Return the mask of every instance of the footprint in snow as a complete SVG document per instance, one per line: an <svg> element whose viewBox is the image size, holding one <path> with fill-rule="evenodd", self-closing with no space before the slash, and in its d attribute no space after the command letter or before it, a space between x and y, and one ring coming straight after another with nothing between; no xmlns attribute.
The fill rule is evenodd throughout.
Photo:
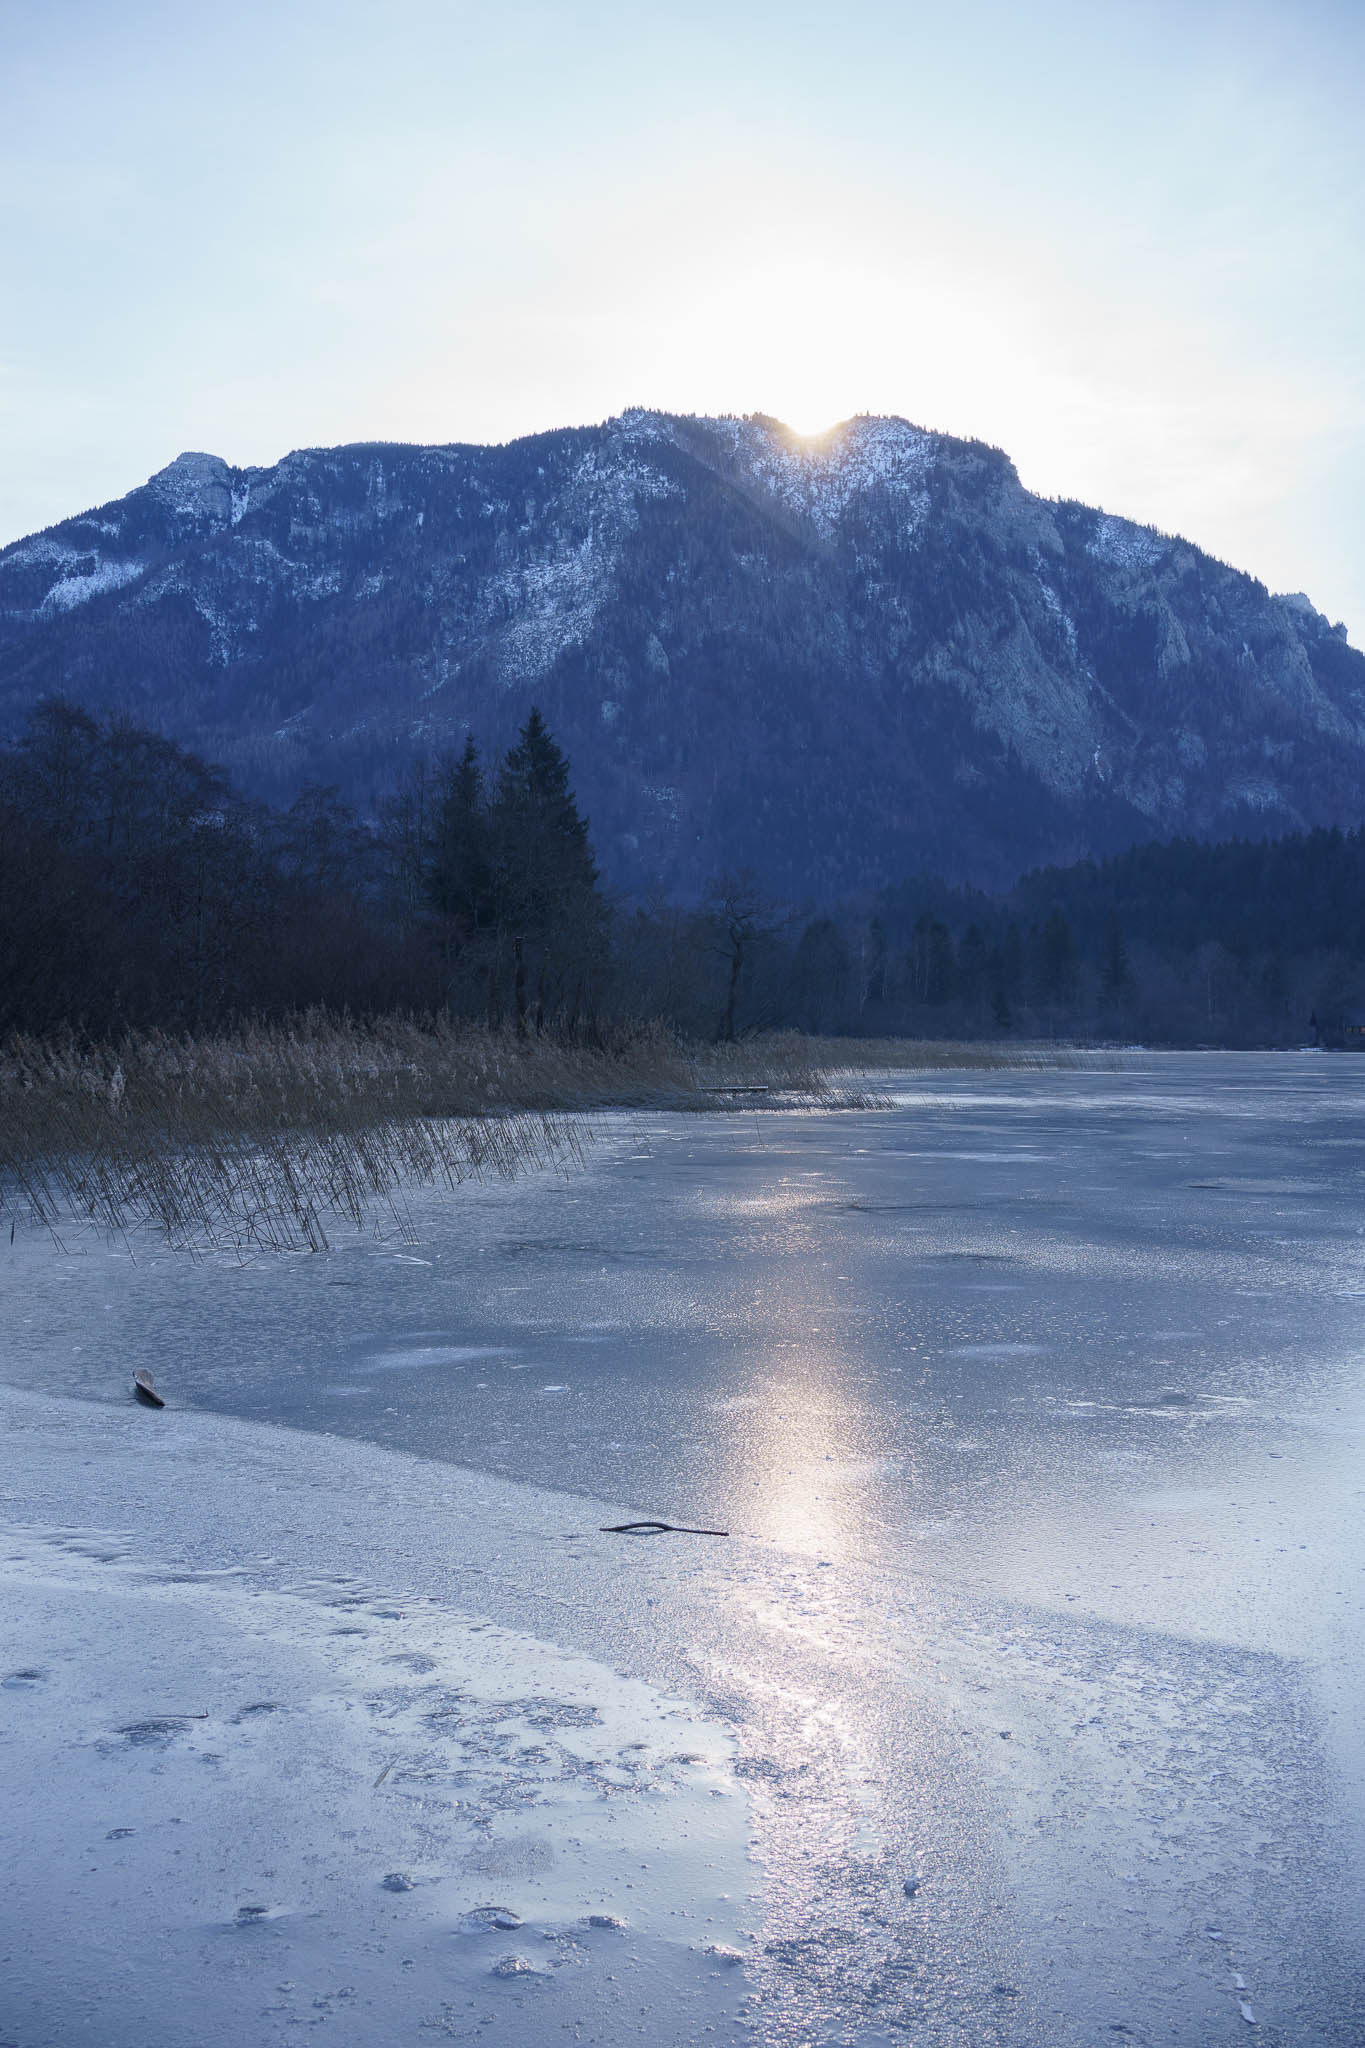
<svg viewBox="0 0 1365 2048"><path fill-rule="evenodd" d="M511 1909L489 1905L472 1909L464 1915L460 1923L461 1932L477 1934L494 1930L505 1931L517 1931L524 1925L522 1918Z"/></svg>

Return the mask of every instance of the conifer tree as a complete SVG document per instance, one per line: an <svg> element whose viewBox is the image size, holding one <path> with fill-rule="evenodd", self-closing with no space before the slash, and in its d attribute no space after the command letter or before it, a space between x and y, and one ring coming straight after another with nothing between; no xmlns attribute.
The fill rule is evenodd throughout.
<svg viewBox="0 0 1365 2048"><path fill-rule="evenodd" d="M1075 941L1070 925L1060 906L1056 906L1050 913L1038 936L1036 954L1036 979L1040 1000L1050 1004L1064 1004L1074 997L1077 967Z"/></svg>
<svg viewBox="0 0 1365 2048"><path fill-rule="evenodd" d="M457 939L466 942L484 929L490 920L492 879L489 824L484 801L483 776L472 735L460 759L445 764L438 777L426 886L433 907L442 918L450 921Z"/></svg>
<svg viewBox="0 0 1365 2048"><path fill-rule="evenodd" d="M958 951L958 972L959 992L970 1011L979 1008L985 997L990 971L990 956L985 937L979 925L973 922L968 925Z"/></svg>
<svg viewBox="0 0 1365 2048"><path fill-rule="evenodd" d="M1111 906L1106 913L1100 977L1101 996L1107 1004L1118 1004L1129 990L1132 978L1130 964L1121 923L1117 911Z"/></svg>
<svg viewBox="0 0 1365 2048"><path fill-rule="evenodd" d="M524 1036L531 1021L540 1030L549 1011L558 1009L572 1029L592 1003L592 992L602 968L605 951L606 908L588 838L588 823L579 813L569 782L568 761L549 733L539 709L535 707L502 763L489 815L490 901L501 966L512 965L515 1028Z"/></svg>
<svg viewBox="0 0 1365 2048"><path fill-rule="evenodd" d="M957 983L957 960L951 932L941 920L926 910L915 924L912 944L907 959L913 990L918 1001L937 1006L951 999Z"/></svg>
<svg viewBox="0 0 1365 2048"><path fill-rule="evenodd" d="M886 1000L888 951L885 927L880 917L873 915L868 928L868 941L865 988L865 1001L880 1004Z"/></svg>

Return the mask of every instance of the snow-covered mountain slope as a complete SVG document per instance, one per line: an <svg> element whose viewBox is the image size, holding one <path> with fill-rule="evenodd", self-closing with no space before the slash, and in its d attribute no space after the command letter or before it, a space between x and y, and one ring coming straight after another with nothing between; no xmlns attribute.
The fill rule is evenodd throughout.
<svg viewBox="0 0 1365 2048"><path fill-rule="evenodd" d="M597 428L552 432L498 448L379 446L297 451L270 469L235 469L212 455L184 454L128 497L0 551L0 719L12 729L35 698L57 690L95 708L120 707L226 763L247 785L276 798L319 778L369 802L418 751L505 743L535 701L567 750L604 866L622 884L693 889L717 868L751 864L777 889L812 895L889 880L922 866L980 882L1160 834L1260 834L1365 815L1365 659L1302 597L1278 597L1185 542L1081 506L1032 496L1001 452L889 419L858 418L811 444L763 417L707 419L634 411Z"/></svg>

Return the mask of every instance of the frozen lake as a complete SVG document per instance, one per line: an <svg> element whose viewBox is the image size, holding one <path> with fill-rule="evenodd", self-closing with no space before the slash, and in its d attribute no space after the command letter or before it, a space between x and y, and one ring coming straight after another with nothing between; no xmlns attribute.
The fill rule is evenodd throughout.
<svg viewBox="0 0 1365 2048"><path fill-rule="evenodd" d="M1323 1056L1184 1054L1058 1072L943 1074L888 1082L889 1106L866 1112L601 1117L582 1172L411 1197L412 1240L340 1235L328 1255L236 1261L22 1235L6 1256L2 1380L20 1389L120 1408L121 1431L199 1414L307 1433L306 1458L346 1472L321 1526L243 1490L244 1532L214 1534L215 1555L265 1596L306 1568L365 1580L404 1602L446 1603L573 1661L565 1699L598 1667L688 1707L731 1751L747 1888L724 1940L748 1961L712 1964L695 2034L770 2042L1091 2048L1097 2042L1352 2044L1365 2040L1365 1638L1365 1063ZM568 2008L483 2005L459 2024L497 2043L560 2039ZM602 2043L675 2039L651 2003L681 1995L665 1969L631 2008L592 2007ZM6 1466L7 1523L50 1529L57 1518L37 1462ZM207 1560L209 1537L180 1493L155 1514L163 1539ZM128 1416L127 1379L149 1363L175 1405L165 1418ZM602 1535L599 1525L641 1516L729 1531L728 1537ZM118 1486L91 1449L92 1527L120 1526ZM398 2039L322 2009L329 2040ZM105 2018L51 2039L123 2044ZM19 2048L47 2048L31 2003Z"/></svg>

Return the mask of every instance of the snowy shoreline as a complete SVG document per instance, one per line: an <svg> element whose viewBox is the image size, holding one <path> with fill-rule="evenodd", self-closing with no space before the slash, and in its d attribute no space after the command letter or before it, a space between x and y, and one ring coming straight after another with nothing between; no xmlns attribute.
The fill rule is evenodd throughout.
<svg viewBox="0 0 1365 2048"><path fill-rule="evenodd" d="M653 2042L684 2042L732 2027L744 1986L747 1812L726 1732L684 1705L583 1656L452 1607L438 1593L440 1546L453 1540L505 1582L534 1556L537 1594L553 1597L556 1552L545 1536L585 1519L585 1504L357 1443L169 1409L161 1416L0 1389L0 1509L6 1618L0 1667L0 1792L20 1851L6 1899L0 2038L18 2048L205 2048L289 2039L304 2025L341 2044L433 2036L514 2042L549 2028L614 2039L647 2004ZM348 1557L370 1560L363 1580L337 1563L340 1524Z"/></svg>

